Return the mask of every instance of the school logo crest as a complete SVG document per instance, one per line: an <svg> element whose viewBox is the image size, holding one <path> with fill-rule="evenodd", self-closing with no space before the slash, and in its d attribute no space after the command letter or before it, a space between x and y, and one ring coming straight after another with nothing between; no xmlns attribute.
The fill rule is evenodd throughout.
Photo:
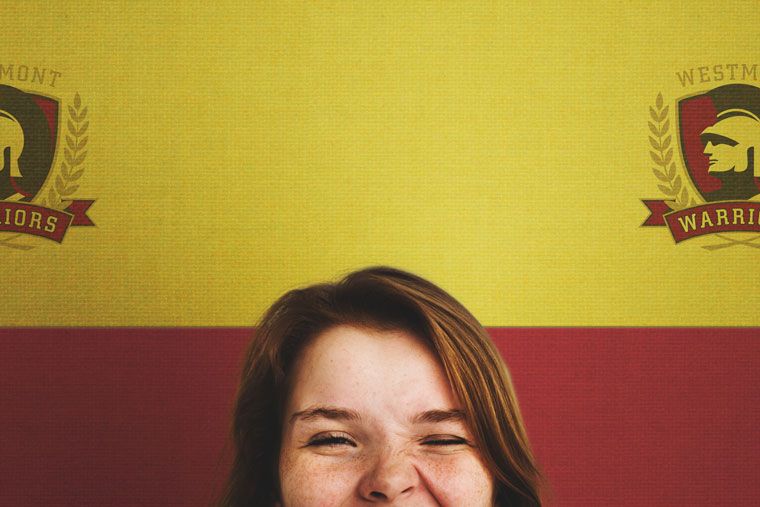
<svg viewBox="0 0 760 507"><path fill-rule="evenodd" d="M651 213L643 226L667 226L676 242L704 235L713 235L722 242L702 246L710 251L738 245L760 248L760 130L760 88L751 84L733 83L711 88L679 98L671 104L667 104L659 93L649 112L649 134L650 156L654 163L653 172L666 199L643 199ZM731 234L753 232L758 233L751 236Z"/></svg>
<svg viewBox="0 0 760 507"><path fill-rule="evenodd" d="M78 183L84 172L84 164L87 154L88 110L77 93L67 108L57 99L0 83L0 232L0 246L19 249L33 248L29 241L33 236L61 243L70 226L90 226L95 225L85 213L94 201L72 198L79 187Z"/></svg>

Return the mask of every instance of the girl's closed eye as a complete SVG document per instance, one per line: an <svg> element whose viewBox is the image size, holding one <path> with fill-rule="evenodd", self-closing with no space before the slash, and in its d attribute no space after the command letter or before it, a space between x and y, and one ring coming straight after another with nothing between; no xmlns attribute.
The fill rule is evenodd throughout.
<svg viewBox="0 0 760 507"><path fill-rule="evenodd" d="M426 437L421 441L422 445L431 446L442 446L471 445L469 441L461 437L450 435L433 435Z"/></svg>
<svg viewBox="0 0 760 507"><path fill-rule="evenodd" d="M357 444L348 435L341 433L321 433L310 438L305 447L320 447L331 448L344 446L357 447Z"/></svg>

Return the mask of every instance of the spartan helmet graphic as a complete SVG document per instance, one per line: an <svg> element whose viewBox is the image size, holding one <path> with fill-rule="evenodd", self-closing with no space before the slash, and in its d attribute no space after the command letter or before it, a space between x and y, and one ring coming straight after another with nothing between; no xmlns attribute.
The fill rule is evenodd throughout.
<svg viewBox="0 0 760 507"><path fill-rule="evenodd" d="M2 162L0 167L0 171L10 170L10 177L17 178L22 176L18 162L24 147L24 135L22 127L16 118L6 111L0 109L0 155L2 155Z"/></svg>
<svg viewBox="0 0 760 507"><path fill-rule="evenodd" d="M702 141L705 147L704 154L709 157L709 174L717 175L731 171L739 173L747 171L754 177L760 177L760 168L754 156L760 147L760 118L753 113L744 109L737 109L724 110L718 115L716 123L704 129L700 135Z"/></svg>
<svg viewBox="0 0 760 507"><path fill-rule="evenodd" d="M13 200L32 201L39 192L51 171L57 137L59 104L56 100L19 90L10 86L0 84L0 200Z"/></svg>

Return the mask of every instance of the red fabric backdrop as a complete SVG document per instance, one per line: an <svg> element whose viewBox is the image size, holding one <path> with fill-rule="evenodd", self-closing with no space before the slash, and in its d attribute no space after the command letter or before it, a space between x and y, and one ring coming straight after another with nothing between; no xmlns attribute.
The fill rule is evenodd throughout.
<svg viewBox="0 0 760 507"><path fill-rule="evenodd" d="M760 501L760 343L760 329L498 329L489 330L511 369L534 448L551 485L554 506L676 506L757 505ZM226 469L225 440L240 360L251 329L28 329L0 330L0 506L208 506L221 487Z"/></svg>

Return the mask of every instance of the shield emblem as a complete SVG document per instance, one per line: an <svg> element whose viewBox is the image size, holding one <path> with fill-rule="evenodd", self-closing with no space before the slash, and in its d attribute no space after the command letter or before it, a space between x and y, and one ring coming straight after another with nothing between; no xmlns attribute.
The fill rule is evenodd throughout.
<svg viewBox="0 0 760 507"><path fill-rule="evenodd" d="M706 202L733 200L747 200L760 195L760 146L760 88L743 84L732 84L715 88L707 92L679 99L677 107L681 150L685 167L695 187Z"/></svg>
<svg viewBox="0 0 760 507"><path fill-rule="evenodd" d="M44 184L52 168L57 141L59 104L57 100L37 94L25 92L6 85L0 85L0 200L32 201Z"/></svg>

